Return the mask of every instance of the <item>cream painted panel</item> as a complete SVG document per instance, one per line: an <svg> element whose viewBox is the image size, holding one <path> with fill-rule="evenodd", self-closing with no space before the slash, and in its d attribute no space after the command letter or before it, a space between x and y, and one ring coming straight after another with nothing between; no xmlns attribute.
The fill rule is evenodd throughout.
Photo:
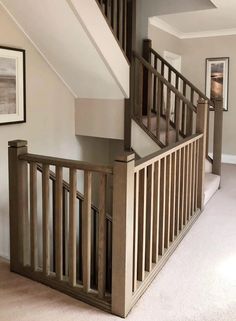
<svg viewBox="0 0 236 321"><path fill-rule="evenodd" d="M75 131L76 135L88 136L115 139L124 139L124 100L109 100L87 99L77 99L76 103L75 112Z"/></svg>

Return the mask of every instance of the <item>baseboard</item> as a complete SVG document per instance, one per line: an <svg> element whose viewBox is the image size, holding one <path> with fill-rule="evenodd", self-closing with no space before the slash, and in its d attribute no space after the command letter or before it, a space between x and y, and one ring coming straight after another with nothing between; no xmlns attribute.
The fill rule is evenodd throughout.
<svg viewBox="0 0 236 321"><path fill-rule="evenodd" d="M222 163L231 164L236 164L236 155L224 154L222 154ZM213 154L211 153L208 154L210 155L208 156L213 157Z"/></svg>
<svg viewBox="0 0 236 321"><path fill-rule="evenodd" d="M10 263L10 259L6 257L0 256L0 260L6 262L6 263Z"/></svg>

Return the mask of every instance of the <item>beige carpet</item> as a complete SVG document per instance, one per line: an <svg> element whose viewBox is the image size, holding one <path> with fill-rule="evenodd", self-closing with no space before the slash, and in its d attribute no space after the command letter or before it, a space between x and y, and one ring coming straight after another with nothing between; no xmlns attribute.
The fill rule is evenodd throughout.
<svg viewBox="0 0 236 321"><path fill-rule="evenodd" d="M223 174L222 189L211 199L202 215L148 290L128 316L127 321L236 321L236 166L230 165L224 165ZM119 318L105 313L75 300L39 284L10 273L8 264L1 261L0 266L0 321L110 321L119 320Z"/></svg>

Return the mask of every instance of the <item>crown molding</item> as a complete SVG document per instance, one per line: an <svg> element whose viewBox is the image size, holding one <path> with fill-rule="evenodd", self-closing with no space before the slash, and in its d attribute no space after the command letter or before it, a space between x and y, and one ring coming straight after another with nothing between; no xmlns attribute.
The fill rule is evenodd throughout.
<svg viewBox="0 0 236 321"><path fill-rule="evenodd" d="M236 35L236 28L229 29L213 30L198 32L185 33L180 31L169 24L165 22L160 18L156 17L151 17L153 18L149 18L149 23L154 26L176 37L180 39L188 39L201 38L214 37L218 37Z"/></svg>

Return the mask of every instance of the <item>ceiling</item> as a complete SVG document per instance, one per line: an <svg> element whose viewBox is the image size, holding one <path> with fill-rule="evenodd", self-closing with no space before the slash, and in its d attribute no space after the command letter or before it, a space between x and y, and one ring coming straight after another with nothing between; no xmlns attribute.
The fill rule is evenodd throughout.
<svg viewBox="0 0 236 321"><path fill-rule="evenodd" d="M215 7L210 9L173 14L164 15L160 15L157 17L152 17L150 20L151 23L164 30L182 39L187 38L215 36L227 35L236 34L236 0L211 0Z"/></svg>

